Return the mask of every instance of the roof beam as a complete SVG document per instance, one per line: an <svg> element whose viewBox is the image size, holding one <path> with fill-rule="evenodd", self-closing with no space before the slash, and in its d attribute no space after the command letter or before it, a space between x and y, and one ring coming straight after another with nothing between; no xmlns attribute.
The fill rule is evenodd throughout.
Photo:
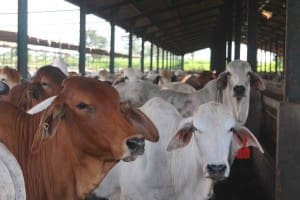
<svg viewBox="0 0 300 200"><path fill-rule="evenodd" d="M197 4L202 3L202 0L189 0L182 3L178 3L171 6L169 6L162 8L153 10L149 10L144 12L141 12L141 14L131 17L120 20L121 24L122 23L130 21L135 21L140 18L151 16L152 16L163 13L163 12L167 12L174 9L178 8L182 8L186 6L189 6L193 4Z"/></svg>

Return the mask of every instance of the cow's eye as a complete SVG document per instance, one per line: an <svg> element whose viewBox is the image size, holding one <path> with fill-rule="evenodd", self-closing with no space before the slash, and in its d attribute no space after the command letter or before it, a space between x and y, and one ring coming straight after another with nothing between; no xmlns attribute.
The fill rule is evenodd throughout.
<svg viewBox="0 0 300 200"><path fill-rule="evenodd" d="M234 128L233 127L228 131L231 132L235 132Z"/></svg>
<svg viewBox="0 0 300 200"><path fill-rule="evenodd" d="M45 86L49 85L45 82L42 82L41 85L45 87Z"/></svg>
<svg viewBox="0 0 300 200"><path fill-rule="evenodd" d="M85 109L89 106L88 105L82 102L78 104L75 106L79 109Z"/></svg>

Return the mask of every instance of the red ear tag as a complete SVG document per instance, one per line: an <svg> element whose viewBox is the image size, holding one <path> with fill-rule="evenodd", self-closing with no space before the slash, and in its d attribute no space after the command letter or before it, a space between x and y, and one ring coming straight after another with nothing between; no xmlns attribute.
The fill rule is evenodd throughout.
<svg viewBox="0 0 300 200"><path fill-rule="evenodd" d="M243 147L238 150L236 157L236 159L250 159L251 153L251 151L249 147L247 147L247 139L243 139Z"/></svg>

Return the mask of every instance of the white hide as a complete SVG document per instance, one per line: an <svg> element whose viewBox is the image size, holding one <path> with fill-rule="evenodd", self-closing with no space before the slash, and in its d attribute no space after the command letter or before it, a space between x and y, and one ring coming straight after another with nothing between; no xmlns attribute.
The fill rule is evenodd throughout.
<svg viewBox="0 0 300 200"><path fill-rule="evenodd" d="M54 100L55 100L56 96L51 96L53 97L50 97L44 100L33 107L26 111L26 113L33 115L34 114L42 111L48 108Z"/></svg>
<svg viewBox="0 0 300 200"><path fill-rule="evenodd" d="M159 86L162 90L167 89L172 90L178 92L187 93L191 93L196 92L196 89L190 85L185 83L177 82L170 82L166 83L163 84Z"/></svg>
<svg viewBox="0 0 300 200"><path fill-rule="evenodd" d="M0 143L0 195L0 199L7 200L24 200L26 199L26 195L25 184L22 170L19 164L12 153L8 150L4 144Z"/></svg>
<svg viewBox="0 0 300 200"><path fill-rule="evenodd" d="M136 81L131 81L119 83L115 85L114 86L117 91L118 91L120 98L120 102L125 102L129 101L132 106L135 107L139 107L143 105L146 101L153 97L155 97L159 96L160 90L158 86L148 81L140 80L134 80Z"/></svg>
<svg viewBox="0 0 300 200"><path fill-rule="evenodd" d="M182 116L185 117L191 116L193 113L200 105L210 101L218 101L218 95L221 101L230 108L236 120L236 127L239 127L245 124L248 116L250 96L250 71L254 75L259 83L258 89L263 90L265 86L259 76L253 73L249 64L246 61L236 60L228 64L225 73L230 74L224 78L226 78L226 84L224 89L218 89L221 78L209 81L203 88L195 92L189 93L178 92L170 89L159 90L159 88L153 84L145 81L139 80L132 81L118 84L114 86L117 90L121 98L121 101L131 101L133 106L138 107L142 105L151 98L156 97L161 97L175 106ZM239 101L233 94L233 88L238 85L241 85L245 87L245 94Z"/></svg>
<svg viewBox="0 0 300 200"><path fill-rule="evenodd" d="M250 64L248 62L239 60L235 60L228 64L224 73L228 73L228 76L226 76L226 83L225 88L221 91L222 95L220 100L229 107L233 114L235 118L236 122L236 127L240 127L245 124L248 116L250 96L250 77L249 73L252 73L256 78L259 83L257 89L264 90L264 85L261 79L257 75L252 72ZM218 83L220 77L218 79L212 80L207 83L203 88L193 93L189 94L185 94L176 92L169 90L162 90L160 96L169 102L173 104L184 117L191 116L198 106L204 103L211 101L218 101L218 95L220 92L218 89ZM243 97L239 100L235 97L233 93L233 88L236 86L245 86L245 93Z"/></svg>
<svg viewBox="0 0 300 200"><path fill-rule="evenodd" d="M141 80L144 75L143 72L142 73L139 69L133 68L126 68L128 69L124 69L123 73L123 77L127 77L129 81L132 81Z"/></svg>
<svg viewBox="0 0 300 200"><path fill-rule="evenodd" d="M229 177L230 167L228 160L233 133L232 128L235 123L234 118L228 108L223 104L211 102L201 105L192 117L186 118L182 118L176 109L172 105L160 98L153 98L140 108L152 121L159 131L160 139L157 144L146 141L144 156L139 157L136 161L129 163L121 162L113 168L95 192L99 196L108 198L111 200L171 200L185 200L189 199L206 200L210 198L213 193L213 180L208 178L207 169L207 164L223 164L227 167L223 178ZM177 132L188 124L193 124L194 126L190 142L184 147L167 152L168 146L175 136Z"/></svg>

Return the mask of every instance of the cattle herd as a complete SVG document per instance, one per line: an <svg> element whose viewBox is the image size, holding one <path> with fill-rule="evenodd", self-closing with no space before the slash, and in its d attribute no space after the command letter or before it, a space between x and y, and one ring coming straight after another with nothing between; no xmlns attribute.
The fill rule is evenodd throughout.
<svg viewBox="0 0 300 200"><path fill-rule="evenodd" d="M214 184L229 177L231 166L241 148L253 146L263 153L262 147L252 132L244 126L248 117L251 89L264 90L266 86L260 76L252 71L248 62L237 60L228 63L225 71L218 74L209 71L188 73L178 70L174 72L167 70L143 73L136 69L130 68L111 74L101 69L96 76L89 77L70 72L62 71L59 66L49 65L39 68L30 79L24 81L16 70L5 66L0 70L0 200L83 199L134 200L185 200L189 199L208 200L214 195Z"/></svg>

